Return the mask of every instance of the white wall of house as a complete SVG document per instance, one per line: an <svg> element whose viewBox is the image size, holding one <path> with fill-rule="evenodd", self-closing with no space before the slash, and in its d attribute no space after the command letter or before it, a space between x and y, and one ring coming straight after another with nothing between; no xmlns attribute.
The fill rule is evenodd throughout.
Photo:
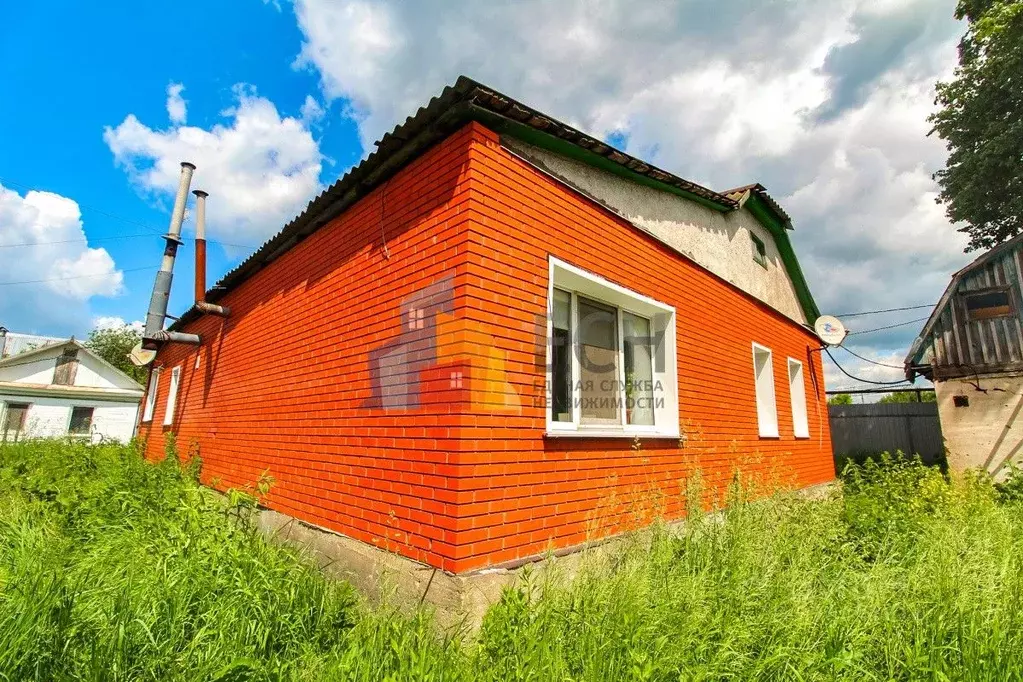
<svg viewBox="0 0 1023 682"><path fill-rule="evenodd" d="M73 436L99 441L127 441L133 437L143 387L79 346L73 386L53 385L58 361L66 349L75 347L67 342L10 357L0 367L0 438L39 438ZM74 407L91 408L92 412L87 434L69 434ZM6 417L11 404L29 406L25 418L12 426Z"/></svg>
<svg viewBox="0 0 1023 682"><path fill-rule="evenodd" d="M7 393L0 393L0 426L4 423L8 404L30 404L23 430L18 438L39 438L62 437L67 435L73 406L93 407L93 417L90 437L94 442L102 440L126 442L132 438L138 410L138 402L114 402L85 399L18 395Z"/></svg>
<svg viewBox="0 0 1023 682"><path fill-rule="evenodd" d="M1023 377L991 377L980 375L934 382L942 431L946 444L949 466L953 469L981 468L1001 479L1006 474L1009 462L1023 465ZM968 401L968 405L955 406L957 396Z"/></svg>
<svg viewBox="0 0 1023 682"><path fill-rule="evenodd" d="M770 232L746 209L722 213L676 195L634 183L610 173L508 137L503 142L508 148L609 207L637 227L648 232L708 270L802 325L808 322L793 285ZM753 260L752 232L766 245L767 267Z"/></svg>

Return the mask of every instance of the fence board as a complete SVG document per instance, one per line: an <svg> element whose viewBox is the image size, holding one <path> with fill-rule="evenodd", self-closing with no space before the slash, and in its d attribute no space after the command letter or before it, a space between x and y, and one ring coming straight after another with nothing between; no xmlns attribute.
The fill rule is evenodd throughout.
<svg viewBox="0 0 1023 682"><path fill-rule="evenodd" d="M872 453L901 451L908 454L918 454L925 463L934 464L942 456L944 446L936 403L877 403L858 405L830 405L828 409L834 456L868 452Z"/></svg>

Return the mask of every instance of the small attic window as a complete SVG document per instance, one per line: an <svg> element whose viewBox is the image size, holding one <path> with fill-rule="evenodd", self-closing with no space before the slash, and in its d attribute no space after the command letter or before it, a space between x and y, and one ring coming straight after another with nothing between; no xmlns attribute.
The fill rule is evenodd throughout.
<svg viewBox="0 0 1023 682"><path fill-rule="evenodd" d="M763 240L759 238L756 234L750 232L750 235L752 243L752 250L753 260L765 268L767 267L767 261L766 246Z"/></svg>
<svg viewBox="0 0 1023 682"><path fill-rule="evenodd" d="M1009 289L1004 287L980 290L963 294L963 300L968 319L974 321L1009 316L1013 315L1013 309Z"/></svg>

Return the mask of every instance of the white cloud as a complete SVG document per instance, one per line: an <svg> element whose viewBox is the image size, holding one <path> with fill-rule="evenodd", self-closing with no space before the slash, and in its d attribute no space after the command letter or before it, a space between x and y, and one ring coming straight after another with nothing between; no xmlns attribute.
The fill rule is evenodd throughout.
<svg viewBox="0 0 1023 682"><path fill-rule="evenodd" d="M110 329L115 330L119 330L127 327L141 334L144 329L144 323L140 320L136 320L129 323L119 316L99 316L92 319L92 328L104 330Z"/></svg>
<svg viewBox="0 0 1023 682"><path fill-rule="evenodd" d="M32 331L52 329L74 330L87 315L87 300L94 296L113 296L122 292L123 275L105 248L89 248L83 228L79 206L74 200L48 192L28 191L24 196L0 184L0 283L0 321L13 331Z"/></svg>
<svg viewBox="0 0 1023 682"><path fill-rule="evenodd" d="M848 312L935 302L953 271L970 259L961 252L965 241L944 218L930 174L943 164L945 151L940 141L927 136L935 79L948 76L955 63L955 42L963 28L952 17L953 7L927 0L796 0L784 3L737 0L721 2L638 3L608 0L595 5L534 0L482 3L433 0L427 2L295 0L294 12L305 39L295 66L317 70L326 100L343 99L345 113L357 120L365 149L462 72L599 136L623 137L630 152L718 190L757 180L765 184L794 217L794 243L816 298L826 312ZM861 338L882 354L902 357L919 325ZM856 319L856 326L880 326L919 316L914 313Z"/></svg>
<svg viewBox="0 0 1023 682"><path fill-rule="evenodd" d="M313 123L319 120L324 116L325 112L323 108L317 100L311 96L307 96L300 110L301 120L307 123Z"/></svg>
<svg viewBox="0 0 1023 682"><path fill-rule="evenodd" d="M161 198L171 198L178 185L181 161L192 161L197 167L191 186L211 193L207 205L207 228L211 238L244 246L258 244L279 230L302 210L318 191L322 155L305 121L280 115L272 102L257 95L253 87L238 85L233 89L237 105L221 113L227 120L208 129L192 126L178 125L165 129L154 129L141 122L131 113L118 126L105 128L104 138L116 161L143 191Z"/></svg>
<svg viewBox="0 0 1023 682"><path fill-rule="evenodd" d="M185 123L187 118L187 111L186 102L181 95L184 89L183 84L177 83L171 83L167 89L167 99L166 106L169 118L172 124L180 125Z"/></svg>

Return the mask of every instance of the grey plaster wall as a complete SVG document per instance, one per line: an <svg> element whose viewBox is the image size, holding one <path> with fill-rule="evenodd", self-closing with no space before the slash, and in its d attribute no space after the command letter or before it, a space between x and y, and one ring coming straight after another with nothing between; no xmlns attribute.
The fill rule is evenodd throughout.
<svg viewBox="0 0 1023 682"><path fill-rule="evenodd" d="M641 229L648 232L703 267L802 325L808 322L771 234L745 209L722 213L676 195L640 185L588 165L511 138L506 138L501 141L511 151L608 207ZM751 232L763 240L767 250L767 268L754 260Z"/></svg>

